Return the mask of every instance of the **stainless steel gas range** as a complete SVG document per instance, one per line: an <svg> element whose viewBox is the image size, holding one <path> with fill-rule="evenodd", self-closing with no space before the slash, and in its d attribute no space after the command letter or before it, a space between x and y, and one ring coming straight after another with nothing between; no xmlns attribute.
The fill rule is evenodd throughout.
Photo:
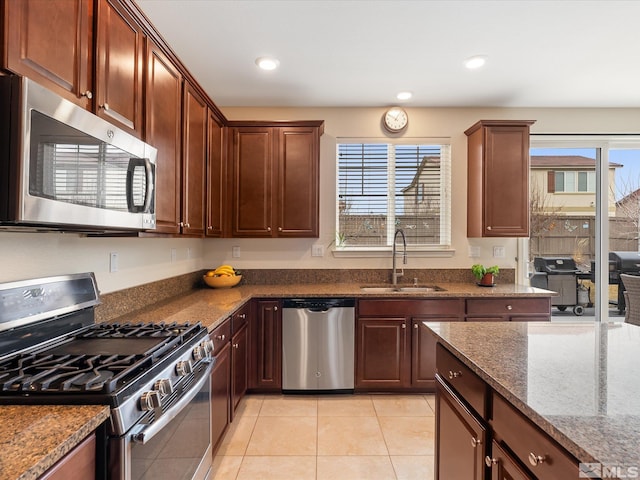
<svg viewBox="0 0 640 480"><path fill-rule="evenodd" d="M211 467L210 400L210 379L213 346L206 328L199 323L189 324L160 323L146 324L95 324L94 308L100 302L94 275L87 273L0 284L0 404L102 404L111 406L110 419L98 444L97 478L111 480L166 479L203 480L209 477Z"/></svg>

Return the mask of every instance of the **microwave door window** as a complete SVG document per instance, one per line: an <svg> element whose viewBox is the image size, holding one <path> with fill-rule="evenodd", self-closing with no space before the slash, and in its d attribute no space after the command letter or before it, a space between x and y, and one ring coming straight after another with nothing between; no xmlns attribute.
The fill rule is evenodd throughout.
<svg viewBox="0 0 640 480"><path fill-rule="evenodd" d="M129 212L129 202L139 205L145 203L148 179L142 168L130 173L131 155L114 146L96 139L32 110L34 133L32 137L29 187L31 195L67 203L116 211ZM48 134L36 134L39 127ZM46 126L39 124L49 122Z"/></svg>

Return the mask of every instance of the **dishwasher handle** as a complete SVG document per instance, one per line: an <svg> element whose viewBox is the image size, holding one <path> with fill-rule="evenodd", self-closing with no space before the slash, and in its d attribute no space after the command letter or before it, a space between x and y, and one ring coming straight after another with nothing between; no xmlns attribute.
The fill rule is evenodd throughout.
<svg viewBox="0 0 640 480"><path fill-rule="evenodd" d="M355 298L333 298L317 297L315 298L289 298L283 300L283 309L306 309L313 312L326 312L332 308L355 307Z"/></svg>

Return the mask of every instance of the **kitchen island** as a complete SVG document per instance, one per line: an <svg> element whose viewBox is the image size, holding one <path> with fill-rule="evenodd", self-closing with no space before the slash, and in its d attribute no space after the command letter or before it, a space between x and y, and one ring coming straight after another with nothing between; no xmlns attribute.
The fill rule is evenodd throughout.
<svg viewBox="0 0 640 480"><path fill-rule="evenodd" d="M484 455L479 455L490 468L503 468L496 458L495 449L513 460L516 469L539 478L564 478L540 475L541 470L553 463L553 454L531 448L520 455L518 443L539 435L551 447L559 446L555 467L568 457L572 474L569 478L637 478L640 470L640 327L623 323L560 323L530 322L480 323L461 322L457 323L425 323L442 347L437 363L441 398L450 393L472 409L474 420L485 430ZM447 456L447 446L439 443L440 451L439 462L445 471L450 460ZM483 383L486 389L480 396L468 389L469 380L476 386ZM588 463L595 474L579 473L578 464ZM504 417L512 420L512 427L504 422ZM446 414L447 405L440 410ZM483 471L484 464L475 471ZM463 367L452 367L458 362Z"/></svg>

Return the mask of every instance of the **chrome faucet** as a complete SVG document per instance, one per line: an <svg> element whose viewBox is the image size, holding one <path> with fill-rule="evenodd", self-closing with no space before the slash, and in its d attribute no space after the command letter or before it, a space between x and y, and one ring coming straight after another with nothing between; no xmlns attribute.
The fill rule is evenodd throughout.
<svg viewBox="0 0 640 480"><path fill-rule="evenodd" d="M397 229L394 235L392 251L392 285L396 286L398 278L404 275L404 271L402 267L400 272L398 272L396 266L396 255L397 257L396 248L396 244L397 236L400 234L402 238L403 246L403 264L407 265L407 253L406 238L404 233L402 229Z"/></svg>

